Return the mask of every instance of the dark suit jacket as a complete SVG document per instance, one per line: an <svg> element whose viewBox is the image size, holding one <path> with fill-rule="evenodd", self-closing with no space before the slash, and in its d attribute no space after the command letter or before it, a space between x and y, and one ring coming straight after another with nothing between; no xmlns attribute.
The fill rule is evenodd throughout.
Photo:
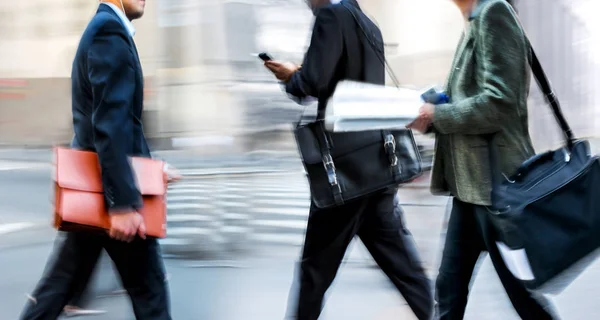
<svg viewBox="0 0 600 320"><path fill-rule="evenodd" d="M102 179L107 206L110 210L138 208L142 205L140 193L136 185L128 157L132 155L150 157L149 149L144 136L141 119L143 106L143 77L138 55L135 45L125 26L114 11L106 5L101 4L97 12L85 30L78 47L73 64L72 73L72 107L74 131L73 148L92 151L98 153L102 174Z"/></svg>
<svg viewBox="0 0 600 320"><path fill-rule="evenodd" d="M327 101L332 95L338 82L345 79L378 84L385 84L385 69L383 61L377 56L384 57L384 48L382 35L378 27L363 13L355 0L342 0L345 4L352 8L364 26L369 39L366 38L350 12L340 4L330 5L317 10L311 41L301 69L293 75L286 85L286 91L295 97L302 98L309 96L317 98L319 102L319 109L324 110ZM374 46L369 45L372 41Z"/></svg>
<svg viewBox="0 0 600 320"><path fill-rule="evenodd" d="M529 136L527 100L530 86L530 69L528 63L530 56L530 47L516 14L505 0L480 0L471 17L471 21L458 46L449 76L446 90L451 99L450 103L436 106L433 123L437 136L431 188L435 194L445 194L450 193L464 202L480 205L491 205L492 170L497 174L512 175L521 163L535 153ZM496 149L496 167L492 168L492 159L490 159L490 144Z"/></svg>

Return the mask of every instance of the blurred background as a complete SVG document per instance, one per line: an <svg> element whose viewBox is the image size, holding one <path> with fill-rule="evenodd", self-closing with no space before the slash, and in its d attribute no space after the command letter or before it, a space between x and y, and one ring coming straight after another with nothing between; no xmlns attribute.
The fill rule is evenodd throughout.
<svg viewBox="0 0 600 320"><path fill-rule="evenodd" d="M302 240L310 201L308 189L291 131L292 123L304 113L315 114L315 106L304 108L288 100L278 84L253 54L267 51L277 60L301 61L309 40L313 17L303 0L148 0L145 17L134 22L137 29L135 38L146 78L144 123L155 154L181 169L185 179L170 188L168 203L168 238L162 242L171 284L174 319L282 319ZM36 284L52 246L55 232L50 228L51 146L69 143L72 135L70 106L70 75L72 59L81 34L99 4L93 0L40 0L18 1L0 0L0 271L0 319L16 319L25 300L24 295ZM600 8L598 0L516 0L516 8L577 136L591 139L595 152L600 149L600 102L595 90L600 82L600 21L595 17ZM386 45L386 56L403 86L426 89L444 83L464 21L450 0L359 0L360 4L382 29ZM366 250L358 242L352 246L323 315L323 319L410 319L411 315L402 299L374 266ZM448 198L429 196L427 174L399 191L407 216L407 220L433 278L436 272ZM487 260L481 269L467 313L467 319L517 319ZM565 319L592 319L600 317L590 293L599 291L600 268L594 266L556 300ZM535 85L531 86L530 127L538 152L558 146L561 142L554 120ZM93 305L108 312L102 319L132 319L127 299L115 297L93 301ZM417 137L426 163L430 163L433 140ZM110 269L100 275L101 280L115 278Z"/></svg>

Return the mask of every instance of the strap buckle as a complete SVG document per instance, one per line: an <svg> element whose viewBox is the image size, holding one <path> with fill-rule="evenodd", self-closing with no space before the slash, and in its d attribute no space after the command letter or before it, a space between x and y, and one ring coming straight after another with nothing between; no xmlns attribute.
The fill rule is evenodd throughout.
<svg viewBox="0 0 600 320"><path fill-rule="evenodd" d="M395 137L391 134L387 134L385 137L384 144L384 148L389 159L390 163L390 165L394 167L398 165L398 159L395 153L396 153L396 144Z"/></svg>
<svg viewBox="0 0 600 320"><path fill-rule="evenodd" d="M337 186L338 184L337 176L336 172L336 168L332 158L330 154L326 153L328 154L323 155L322 161L327 174L328 180L331 186Z"/></svg>

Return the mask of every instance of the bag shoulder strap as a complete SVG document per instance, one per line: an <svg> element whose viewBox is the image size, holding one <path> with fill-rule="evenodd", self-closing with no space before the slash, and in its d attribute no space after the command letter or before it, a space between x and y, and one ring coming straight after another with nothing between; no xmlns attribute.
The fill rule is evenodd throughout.
<svg viewBox="0 0 600 320"><path fill-rule="evenodd" d="M375 52L378 58L382 64L384 64L388 74L389 74L391 79L396 87L400 87L400 84L393 70L384 56L384 52L381 52L370 35L366 32L366 28L363 21L358 17L356 11L358 10L343 1L340 4L350 13L355 21L359 27L364 36L364 37Z"/></svg>
<svg viewBox="0 0 600 320"><path fill-rule="evenodd" d="M565 138L568 147L571 148L576 140L572 131L562 112L559 101L555 94L547 77L535 52L528 39L531 55L530 66L534 76L543 94L546 101L550 106L553 113L558 123Z"/></svg>

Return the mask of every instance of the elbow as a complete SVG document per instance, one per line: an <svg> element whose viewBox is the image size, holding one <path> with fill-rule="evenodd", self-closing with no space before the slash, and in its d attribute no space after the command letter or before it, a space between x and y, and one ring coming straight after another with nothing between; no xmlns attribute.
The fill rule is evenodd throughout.
<svg viewBox="0 0 600 320"><path fill-rule="evenodd" d="M94 124L94 146L102 166L106 168L114 166L119 166L128 161L127 157L130 150L127 146L132 146L133 142L131 134L132 130L131 126L128 126L123 123L115 123L102 122Z"/></svg>
<svg viewBox="0 0 600 320"><path fill-rule="evenodd" d="M510 125L514 118L509 116L510 110L514 109L517 105L504 101L490 101L479 106L479 110L475 110L468 117L464 117L466 121L463 124L465 134L493 134L502 131L506 126Z"/></svg>

